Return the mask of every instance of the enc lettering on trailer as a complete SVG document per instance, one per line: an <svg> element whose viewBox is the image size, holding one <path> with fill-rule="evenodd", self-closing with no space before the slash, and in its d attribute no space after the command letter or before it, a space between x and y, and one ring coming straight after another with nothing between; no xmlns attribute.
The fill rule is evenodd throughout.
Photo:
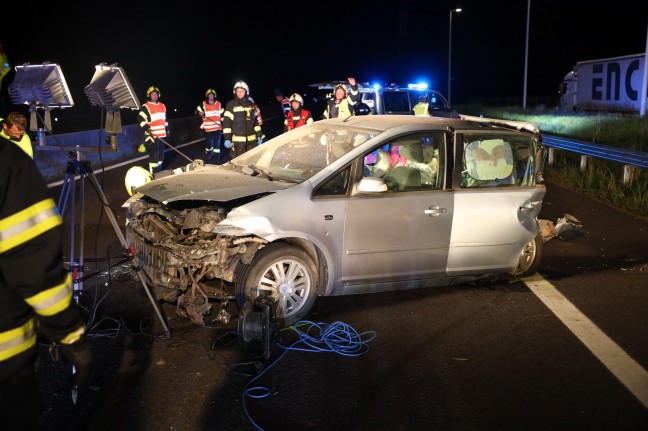
<svg viewBox="0 0 648 431"><path fill-rule="evenodd" d="M624 83L625 96L632 101L637 101L639 93L640 92L632 87L632 75L639 70L639 60L636 59L630 62L624 74L621 63L613 62L594 64L592 70L593 75L592 82L592 100L605 100L609 101L613 100L617 101L620 100L621 90L621 82ZM605 98L603 97L604 77L605 79Z"/></svg>

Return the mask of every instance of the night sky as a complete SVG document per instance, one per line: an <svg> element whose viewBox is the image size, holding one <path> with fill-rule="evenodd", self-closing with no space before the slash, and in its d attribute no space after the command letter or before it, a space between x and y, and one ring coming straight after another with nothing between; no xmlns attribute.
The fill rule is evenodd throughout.
<svg viewBox="0 0 648 431"><path fill-rule="evenodd" d="M527 0L404 1L387 8L364 3L342 3L334 8L328 3L232 2L233 7L222 1L173 2L173 7L161 2L73 2L23 3L19 12L4 14L0 41L12 64L40 64L46 61L60 64L75 101L74 111L79 113L99 109L91 106L84 92L98 63L118 63L124 70L143 103L147 86L157 84L168 107L190 115L209 87L215 88L222 103L230 99L235 80L246 80L258 104L273 103L273 90L280 87L287 96L294 91L304 92L309 83L356 77L359 82L405 83L424 79L445 95L447 86L449 10L458 6L464 9L452 19L452 98L455 105L480 97L523 97ZM645 52L648 23L648 0L608 1L531 0L531 10L527 94L530 98L556 95L559 82L577 61ZM2 112L15 109L7 95L7 88L13 79L13 71L2 82Z"/></svg>

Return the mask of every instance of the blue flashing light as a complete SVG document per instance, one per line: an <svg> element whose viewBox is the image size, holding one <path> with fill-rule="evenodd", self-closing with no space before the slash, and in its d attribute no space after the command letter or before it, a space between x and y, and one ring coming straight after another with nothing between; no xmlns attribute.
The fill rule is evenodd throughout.
<svg viewBox="0 0 648 431"><path fill-rule="evenodd" d="M415 83L411 83L409 84L408 85L408 89L419 90L427 90L428 88L428 84L426 83L419 83L413 84Z"/></svg>
<svg viewBox="0 0 648 431"><path fill-rule="evenodd" d="M377 83L374 83L373 85L373 89L376 90L377 90L381 89L381 85Z"/></svg>

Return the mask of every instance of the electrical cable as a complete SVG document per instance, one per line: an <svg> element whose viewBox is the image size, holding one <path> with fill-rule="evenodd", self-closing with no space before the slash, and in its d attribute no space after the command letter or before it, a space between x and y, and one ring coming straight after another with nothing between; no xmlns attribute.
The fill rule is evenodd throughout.
<svg viewBox="0 0 648 431"><path fill-rule="evenodd" d="M247 418L257 430L264 431L252 418L247 408L246 397L254 399L260 399L268 397L272 392L264 386L250 386L281 360L288 351L298 351L318 353L323 352L330 352L349 357L361 356L369 351L368 342L376 337L375 331L367 331L359 333L351 326L339 321L328 324L321 322L314 322L302 320L294 325L283 329L293 329L300 339L287 346L277 344L284 351L271 364L245 384L243 392L243 407ZM299 330L303 326L307 326L305 331ZM301 347L302 343L306 347Z"/></svg>

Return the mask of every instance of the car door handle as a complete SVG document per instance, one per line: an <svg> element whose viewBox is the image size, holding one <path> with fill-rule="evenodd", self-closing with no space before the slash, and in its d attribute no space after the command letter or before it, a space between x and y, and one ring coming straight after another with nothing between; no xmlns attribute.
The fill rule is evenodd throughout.
<svg viewBox="0 0 648 431"><path fill-rule="evenodd" d="M424 213L432 217L436 217L442 214L448 213L446 208L440 208L439 206L435 205L434 206L430 206L429 209L425 210Z"/></svg>
<svg viewBox="0 0 648 431"><path fill-rule="evenodd" d="M523 205L524 206L519 207L519 211L523 213L529 213L534 211L536 207L540 202L541 201L533 201L535 202L530 202Z"/></svg>

